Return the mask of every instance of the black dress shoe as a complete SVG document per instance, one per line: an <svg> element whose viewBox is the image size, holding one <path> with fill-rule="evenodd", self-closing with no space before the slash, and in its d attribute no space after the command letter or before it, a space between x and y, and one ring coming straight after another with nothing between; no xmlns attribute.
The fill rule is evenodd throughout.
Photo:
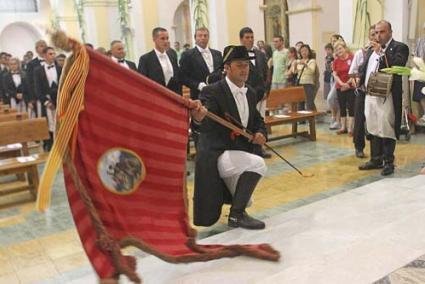
<svg viewBox="0 0 425 284"><path fill-rule="evenodd" d="M394 165L390 164L386 164L383 169L381 173L382 176L386 176L390 175L394 173Z"/></svg>
<svg viewBox="0 0 425 284"><path fill-rule="evenodd" d="M228 226L236 228L239 227L246 229L258 230L266 228L265 227L265 223L250 216L245 212L242 215L230 214L228 220Z"/></svg>
<svg viewBox="0 0 425 284"><path fill-rule="evenodd" d="M363 150L357 150L356 148L355 152L355 156L358 158L365 158L365 154L364 154Z"/></svg>
<svg viewBox="0 0 425 284"><path fill-rule="evenodd" d="M379 169L383 168L383 164L382 163L372 162L374 161L369 161L364 164L359 166L359 170L366 170Z"/></svg>

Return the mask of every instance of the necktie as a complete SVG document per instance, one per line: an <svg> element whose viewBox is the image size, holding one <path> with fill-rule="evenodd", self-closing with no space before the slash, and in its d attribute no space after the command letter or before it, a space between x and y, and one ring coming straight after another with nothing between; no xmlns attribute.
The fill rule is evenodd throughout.
<svg viewBox="0 0 425 284"><path fill-rule="evenodd" d="M160 55L161 61L164 63L162 64L164 69L164 71L163 69L164 74L165 83L167 86L169 81L173 75L173 70L171 64L169 63L168 56L164 53Z"/></svg>
<svg viewBox="0 0 425 284"><path fill-rule="evenodd" d="M236 89L235 96L237 103L239 115L241 119L241 122L244 127L247 127L249 117L249 113L247 101L246 97L247 87L244 87Z"/></svg>
<svg viewBox="0 0 425 284"><path fill-rule="evenodd" d="M118 63L125 63L125 59L120 59L119 58Z"/></svg>
<svg viewBox="0 0 425 284"><path fill-rule="evenodd" d="M53 65L50 65L46 68L50 69L54 67L56 65L51 64Z"/></svg>
<svg viewBox="0 0 425 284"><path fill-rule="evenodd" d="M203 52L201 52L204 59L207 65L210 72L211 74L214 70L214 68L213 63L211 59L210 53L205 49L203 50L201 51Z"/></svg>

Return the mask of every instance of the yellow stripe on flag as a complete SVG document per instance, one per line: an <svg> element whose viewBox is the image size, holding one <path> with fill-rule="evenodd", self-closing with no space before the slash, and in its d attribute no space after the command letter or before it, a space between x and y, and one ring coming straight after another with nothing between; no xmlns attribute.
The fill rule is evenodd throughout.
<svg viewBox="0 0 425 284"><path fill-rule="evenodd" d="M36 206L37 210L43 211L49 207L51 198L51 189L54 180L59 169L62 165L65 154L69 149L72 135L76 135L77 124L79 112L83 110L85 83L89 69L89 57L85 48L80 44L76 44L74 51L74 60L65 76L61 82L57 111L58 122L55 140L42 174L39 186Z"/></svg>

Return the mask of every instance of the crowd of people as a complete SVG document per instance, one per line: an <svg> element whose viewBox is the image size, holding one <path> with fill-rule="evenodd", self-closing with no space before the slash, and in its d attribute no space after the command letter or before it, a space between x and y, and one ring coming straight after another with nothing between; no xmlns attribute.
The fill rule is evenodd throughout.
<svg viewBox="0 0 425 284"><path fill-rule="evenodd" d="M305 102L298 106L299 110L316 111L315 98L320 86L320 73L315 53L308 44L298 41L294 47L288 47L283 36L274 36L272 48L260 40L255 47L254 32L250 27L241 28L239 35L240 45L227 46L223 53L209 47L209 31L206 27L197 29L194 34L195 47L191 48L185 45L182 50L177 41L171 49L168 31L160 27L152 30L154 49L140 56L138 64L126 59L125 45L119 40L112 41L108 51L101 47L96 49L121 66L138 72L181 95L183 85L190 89L190 98L199 104L192 112L191 130L197 152L195 180L194 224L207 226L213 224L219 217L222 203L228 202L232 204L229 220L229 226L256 229L264 229L264 223L249 216L244 209L250 204L252 193L266 169L263 159L271 156L262 148L268 136L264 124L265 104L269 90L302 85L305 93ZM362 170L382 169L382 176L394 173L394 153L396 141L400 134L402 94L401 76L394 75L389 97L368 96L367 88L369 79L377 71L386 67L405 65L410 52L406 45L393 39L391 23L382 20L370 28L368 45L352 54L342 36L334 34L325 48L326 55L323 75L323 93L331 114L330 128L340 135L346 134L353 139L356 157L363 158L366 138L371 142L370 160L358 168ZM47 117L51 138L43 143L45 150L49 151L52 145L55 128L55 114L58 86L65 58L63 54L56 56L55 50L40 39L35 45L36 57L29 50L22 61L4 52L0 56L0 88L2 101L21 112L28 111L30 117ZM252 141L240 136L232 136L229 130L205 118L206 109L234 122L252 133ZM416 98L425 104L423 95ZM424 49L415 51L423 56ZM87 48L94 48L88 43Z"/></svg>

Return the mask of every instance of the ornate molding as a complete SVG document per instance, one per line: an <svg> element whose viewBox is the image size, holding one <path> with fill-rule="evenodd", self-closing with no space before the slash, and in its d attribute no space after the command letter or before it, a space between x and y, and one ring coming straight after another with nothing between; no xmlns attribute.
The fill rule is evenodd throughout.
<svg viewBox="0 0 425 284"><path fill-rule="evenodd" d="M59 16L56 18L60 21L65 22L78 22L78 17L74 16Z"/></svg>
<svg viewBox="0 0 425 284"><path fill-rule="evenodd" d="M304 13L311 12L318 12L322 10L322 7L320 6L314 6L305 8L290 10L286 11L286 14L289 15Z"/></svg>
<svg viewBox="0 0 425 284"><path fill-rule="evenodd" d="M80 4L84 7L114 7L118 6L118 1L114 0L82 0Z"/></svg>

